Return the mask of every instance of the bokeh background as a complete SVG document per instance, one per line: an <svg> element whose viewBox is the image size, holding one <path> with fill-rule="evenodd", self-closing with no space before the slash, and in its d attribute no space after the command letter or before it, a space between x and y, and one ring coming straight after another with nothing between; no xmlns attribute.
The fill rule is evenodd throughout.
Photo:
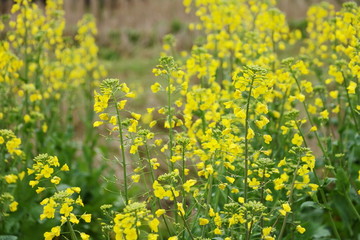
<svg viewBox="0 0 360 240"><path fill-rule="evenodd" d="M139 81L146 82L147 79L152 76L151 71L152 67L156 65L163 38L166 34L174 34L177 40L177 46L178 50L189 49L194 41L195 37L193 32L189 31L187 27L188 23L196 21L194 13L186 14L181 0L64 0L65 17L67 22L65 33L70 36L75 36L76 25L83 15L89 13L95 16L98 28L97 43L100 48L100 58L107 68L110 77L116 77L128 82ZM312 4L321 2L321 0L278 0L278 7L285 12L292 27L300 28L305 26L304 18L308 7ZM0 0L0 10L1 14L9 12L13 2L12 0ZM345 0L328 0L339 8ZM46 4L46 0L34 1L43 6ZM353 0L358 3L360 0Z"/></svg>

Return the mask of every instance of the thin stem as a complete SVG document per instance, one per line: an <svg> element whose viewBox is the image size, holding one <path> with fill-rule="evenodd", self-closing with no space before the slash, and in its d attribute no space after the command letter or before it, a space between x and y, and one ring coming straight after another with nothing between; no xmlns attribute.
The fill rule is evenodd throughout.
<svg viewBox="0 0 360 240"><path fill-rule="evenodd" d="M252 89L253 89L253 85L255 78L255 74L253 77L252 75L249 93L247 101L246 111L245 128L245 152L244 171L244 200L245 204L247 202L248 188L248 142L248 137L247 139L249 124L249 109L251 97ZM249 235L248 226L247 228L247 223L245 223L246 236L246 240L248 240L250 236ZM245 219L247 218L247 214L245 212Z"/></svg>
<svg viewBox="0 0 360 240"><path fill-rule="evenodd" d="M260 200L263 205L264 203L264 194L265 182L266 168L264 165L263 171L263 175L261 185L261 196ZM261 229L263 228L264 224L264 220L262 214L261 217L260 223Z"/></svg>
<svg viewBox="0 0 360 240"><path fill-rule="evenodd" d="M193 240L195 240L194 236L193 236L189 227L186 220L184 215L183 215L181 211L176 210L176 212L178 211L184 223L184 225L189 234L190 238ZM174 198L174 203L176 203L176 197L172 189L171 190L172 194Z"/></svg>
<svg viewBox="0 0 360 240"><path fill-rule="evenodd" d="M339 234L335 223L332 216L331 211L327 206L326 208L327 212L329 216L331 227L336 236L337 239L340 240L341 240L341 238ZM320 195L323 201L326 207L328 204L325 194L322 188L320 187L319 192L320 190ZM320 186L320 180L319 179L315 170L314 168L313 170L314 176L317 184Z"/></svg>
<svg viewBox="0 0 360 240"><path fill-rule="evenodd" d="M330 221L331 227L336 236L337 239L340 240L341 238L339 234L335 223L333 219L333 217L329 208L327 207L326 208ZM321 198L325 206L329 206L328 205L328 202L325 194L322 188L320 187L319 189ZM321 184L316 172L315 169L312 169L315 179L317 185L320 186L321 186ZM298 127L300 133L303 138L305 146L307 146L306 140L304 137L302 132L300 128Z"/></svg>
<svg viewBox="0 0 360 240"><path fill-rule="evenodd" d="M360 216L357 210L353 204L353 203L349 197L348 194L345 194L346 199L350 206L352 211L354 212L359 221L360 221Z"/></svg>
<svg viewBox="0 0 360 240"><path fill-rule="evenodd" d="M67 226L68 226L71 238L71 240L77 240L77 238L74 230L69 220L67 222Z"/></svg>
<svg viewBox="0 0 360 240"><path fill-rule="evenodd" d="M185 181L185 144L183 144L182 147L182 169L181 180L183 184ZM185 203L185 191L183 187L182 190L182 197L183 195L182 203Z"/></svg>
<svg viewBox="0 0 360 240"><path fill-rule="evenodd" d="M348 103L349 103L350 111L353 118L353 119L357 132L360 132L360 128L357 122L357 119L351 102L350 96L346 88L347 85L348 87L348 84L346 78L343 73L342 73L344 80L346 94Z"/></svg>
<svg viewBox="0 0 360 240"><path fill-rule="evenodd" d="M123 138L123 133L122 124L118 107L117 108L117 104L115 101L115 107L117 115L118 124L119 130L119 136L121 147L121 153L123 169L124 181L125 198L126 206L128 203L128 191L127 176L126 161L125 156L125 152L124 147L125 149Z"/></svg>
<svg viewBox="0 0 360 240"><path fill-rule="evenodd" d="M152 180L152 184L153 182L154 184L155 178L154 172L150 161L150 156L148 146L146 142L145 145L146 154L149 166ZM171 232L166 219L164 215L162 215L162 218L165 224L167 230L169 234L170 236L171 234ZM157 200L158 206L159 204L160 209L162 209L162 205L161 204L160 199L154 196Z"/></svg>
<svg viewBox="0 0 360 240"><path fill-rule="evenodd" d="M169 145L170 155L169 159L171 159L173 155L173 132L172 123L172 119L171 102L171 79L169 75L167 75L168 85L168 90L167 94L168 100L168 120L167 118L169 125ZM172 162L170 160L170 170L173 171L174 167Z"/></svg>
<svg viewBox="0 0 360 240"><path fill-rule="evenodd" d="M325 149L320 139L317 131L314 131L315 136L317 140L319 146L325 158L326 162L329 166L332 166L332 164L326 150ZM311 125L311 126L315 126L315 124L313 122L309 112L308 113L308 108L306 103L304 100L302 103L308 119ZM290 68L290 71L298 87L299 92L302 93L301 87L297 78L293 71ZM334 174L336 173L332 170L332 171Z"/></svg>
<svg viewBox="0 0 360 240"><path fill-rule="evenodd" d="M248 176L248 139L247 139L249 124L249 110L251 95L253 87L253 83L255 79L255 76L253 76L251 80L250 88L248 97L247 102L246 110L245 129L245 160L244 167L245 171L244 176L244 197L245 203L247 202L248 186L247 178Z"/></svg>

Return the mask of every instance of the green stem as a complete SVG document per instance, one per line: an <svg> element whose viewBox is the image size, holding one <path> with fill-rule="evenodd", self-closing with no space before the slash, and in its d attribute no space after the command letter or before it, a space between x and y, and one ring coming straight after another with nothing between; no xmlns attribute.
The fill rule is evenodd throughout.
<svg viewBox="0 0 360 240"><path fill-rule="evenodd" d="M155 177L153 169L150 162L150 156L148 146L145 142L145 148L148 162L150 170L152 180L153 184L155 180ZM167 230L169 234L170 236L171 234L171 232L168 224L166 219L164 215L162 215L162 218L165 224ZM162 205L161 204L160 199L154 196L157 200L157 204L158 203L160 209L162 209Z"/></svg>
<svg viewBox="0 0 360 240"><path fill-rule="evenodd" d="M185 227L188 232L191 239L194 240L195 240L194 236L193 236L191 231L189 227L185 218L185 217L181 211L179 211L176 208L175 215L177 211L178 212L179 212L179 214L181 217L183 221ZM171 190L172 194L174 198L174 203L176 203L176 197L172 189Z"/></svg>
<svg viewBox="0 0 360 240"><path fill-rule="evenodd" d="M325 194L322 188L321 189L321 184L316 172L314 168L313 171L312 169L315 178L316 184L320 187L319 189L321 198L323 202L326 207L327 212L330 220L331 227L336 236L337 239L340 240L341 238L339 234L335 223L333 219L333 217L329 208L328 207L328 202ZM307 146L306 140L304 137L302 132L298 126L298 128L299 130L301 135L303 138L305 146Z"/></svg>
<svg viewBox="0 0 360 240"><path fill-rule="evenodd" d="M168 120L167 118L169 125L169 145L170 155L169 159L171 159L173 155L173 132L172 123L172 119L171 102L171 79L169 75L167 75L168 85L168 90L167 94L168 100ZM174 167L173 163L170 160L170 170L173 171Z"/></svg>
<svg viewBox="0 0 360 240"><path fill-rule="evenodd" d="M348 84L346 78L343 73L342 73L344 80L346 94L348 103L349 103L350 111L353 118L354 123L357 131L358 132L360 133L360 128L357 122L357 119L351 102L350 96L347 90L346 86L348 86Z"/></svg>
<svg viewBox="0 0 360 240"><path fill-rule="evenodd" d="M244 197L245 203L247 202L248 186L248 178L247 180L248 174L248 139L247 139L249 124L249 110L251 95L253 87L253 83L255 79L255 76L253 76L251 80L250 88L249 93L247 100L246 112L245 127L245 160L244 167L245 171L244 176Z"/></svg>
<svg viewBox="0 0 360 240"><path fill-rule="evenodd" d="M264 165L263 171L263 175L261 185L261 196L260 200L263 205L264 203L264 194L265 182L266 168ZM261 229L263 228L264 224L264 220L262 214L261 216L260 223Z"/></svg>
<svg viewBox="0 0 360 240"><path fill-rule="evenodd" d="M326 150L325 149L320 139L317 131L314 131L315 136L317 140L319 146L325 158L327 165L332 166L332 164ZM311 125L311 126L315 126L315 124L313 122L309 112L308 113L308 108L306 103L307 102L303 101L303 106L308 119ZM299 92L302 93L301 87L297 78L294 72L293 72L290 67L290 71L292 75L292 76L295 80L296 83L298 87ZM332 170L332 173L335 174L334 170Z"/></svg>
<svg viewBox="0 0 360 240"><path fill-rule="evenodd" d="M359 221L360 221L360 216L357 210L353 204L353 203L349 197L348 194L345 194L346 199L350 206L352 211L354 212Z"/></svg>
<svg viewBox="0 0 360 240"><path fill-rule="evenodd" d="M249 93L247 101L246 111L245 128L245 152L244 171L244 201L246 204L248 196L248 157L249 159L248 152L248 139L247 139L249 124L249 109L251 97L252 90L253 88L253 84L255 79L255 75L253 76L252 76ZM247 223L245 223L246 236L246 240L248 240L250 236L249 235L249 231L247 225ZM245 219L247 219L247 213L245 213Z"/></svg>
<svg viewBox="0 0 360 240"><path fill-rule="evenodd" d="M119 130L119 136L121 147L121 153L123 169L124 181L125 199L126 206L128 203L128 193L127 174L126 164L125 153L125 149L123 137L123 133L122 124L118 107L117 108L117 104L115 101L115 107L117 115L118 124Z"/></svg>
<svg viewBox="0 0 360 240"><path fill-rule="evenodd" d="M332 216L331 211L328 207L328 204L325 193L324 192L320 185L320 181L314 168L313 171L316 182L320 187L320 190L319 188L321 198L324 203L326 207L327 212L330 220L331 227L338 240L341 240L341 238L338 231L335 223Z"/></svg>
<svg viewBox="0 0 360 240"><path fill-rule="evenodd" d="M182 183L185 183L185 144L183 144L182 147L182 168L181 179ZM184 205L185 201L185 196L186 194L184 188L181 188L182 194L182 202Z"/></svg>
<svg viewBox="0 0 360 240"><path fill-rule="evenodd" d="M67 226L68 226L71 238L71 240L77 240L77 238L74 230L69 220L67 222Z"/></svg>

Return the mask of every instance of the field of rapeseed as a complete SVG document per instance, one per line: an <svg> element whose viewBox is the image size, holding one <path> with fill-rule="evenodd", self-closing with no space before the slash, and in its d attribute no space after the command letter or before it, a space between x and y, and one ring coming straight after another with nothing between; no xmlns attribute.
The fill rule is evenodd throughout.
<svg viewBox="0 0 360 240"><path fill-rule="evenodd" d="M98 48L95 42L96 26L93 18L87 14L78 24L76 37L64 36L65 19L61 0L48 0L44 10L27 0L16 0L9 14L0 17L0 240L55 239L133 240L142 239L192 240L360 239L360 7L349 1L338 10L327 2L309 7L304 27L290 27L284 14L276 7L276 0L183 0L186 11L194 13L199 19L188 27L197 33L197 38L189 52L177 52L175 37L166 35L158 64L152 70L155 79L151 86L152 94L142 99L161 99L162 104L146 105L142 111L130 107L141 96L135 86L130 88L122 79L106 78L107 73L97 57Z"/></svg>

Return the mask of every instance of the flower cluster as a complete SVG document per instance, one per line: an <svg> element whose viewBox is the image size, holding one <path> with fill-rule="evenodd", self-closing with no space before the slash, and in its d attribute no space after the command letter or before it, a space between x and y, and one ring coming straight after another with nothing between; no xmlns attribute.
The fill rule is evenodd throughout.
<svg viewBox="0 0 360 240"><path fill-rule="evenodd" d="M2 99L0 103L0 129L10 129L0 131L0 170L1 214L21 208L21 213L11 215L12 219L8 220L1 215L0 219L0 229L1 235L16 235L20 238L25 235L29 235L28 229L37 228L39 222L33 218L38 208L34 207L37 197L33 190L23 180L29 178L25 173L27 168L32 165L31 159L43 152L48 152L69 159L74 159L79 152L75 150L78 146L73 137L78 129L72 127L76 120L92 129L91 124L94 114L91 108L91 93L93 89L106 74L105 68L99 63L98 54L98 48L95 42L97 32L94 18L88 15L84 16L73 29L75 37L70 37L65 31L65 13L63 9L64 0L50 0L43 6L36 1L28 0L17 0L9 4L8 14L2 12L0 18L0 95ZM45 161L37 163L32 170L36 176L31 180L31 184L41 196L45 196L49 187L41 184L47 182L52 185L57 185L59 192L64 191L58 175L54 175L58 166L54 158L51 163ZM78 204L69 200L79 194L77 189L71 194L70 190L60 199L52 200L44 205L57 203L53 206L58 211L65 202L70 208ZM73 162L75 166L81 161L91 167L95 152L83 158L78 158ZM85 131L85 139L83 146L97 140L92 131ZM47 238L58 236L62 227L58 226L52 230L53 234L48 234ZM82 111L80 117L74 120L73 115L76 110ZM65 182L74 177L70 174L63 176ZM37 238L41 237L37 231L32 237ZM74 168L79 172L84 170ZM87 235L82 234L85 240Z"/></svg>
<svg viewBox="0 0 360 240"><path fill-rule="evenodd" d="M70 47L64 36L65 21L63 7L63 1L48 1L44 10L30 0L14 1L11 10L11 17L5 18L2 24L7 31L4 39L0 41L0 94L4 97L0 104L0 127L13 129L18 128L25 134L33 133L36 138L35 142L39 143L35 149L35 155L43 151L43 144L50 136L46 134L48 129L54 129L58 128L58 122L50 120L56 117L60 118L64 113L60 114L59 109L60 103L69 100L73 101L74 92L80 88L97 86L99 79L105 76L106 72L103 66L99 64L97 56L98 49L95 43L96 26L93 18L86 16L78 23L78 30L72 47ZM68 107L67 111L72 110Z"/></svg>
<svg viewBox="0 0 360 240"><path fill-rule="evenodd" d="M17 137L11 130L4 129L0 129L0 153L1 159L0 164L0 190L1 188L0 201L1 205L0 210L0 223L6 225L5 221L5 217L9 216L9 212L13 212L17 211L19 203L16 201L14 192L16 191L17 182L22 180L25 176L25 170L24 172L21 164L24 157L24 153L21 149L21 139Z"/></svg>
<svg viewBox="0 0 360 240"><path fill-rule="evenodd" d="M67 164L60 165L58 158L55 156L50 156L47 154L42 154L34 158L34 163L31 168L28 168L28 175L34 175L34 179L29 182L30 187L36 187L36 193L40 195L44 192L51 192L52 195L43 199L40 203L43 207L43 211L40 216L40 220L57 218L60 218L60 225L52 228L50 232L45 232L44 235L45 240L50 240L67 232L61 229L67 227L72 239L75 234L73 227L74 225L79 224L81 219L87 223L91 223L91 214L86 214L86 213L79 215L75 213L76 206L85 207L79 194L81 190L79 187L67 187L62 190L60 186L61 178L58 176L59 172L66 172L70 170ZM88 240L90 236L88 234L81 232L80 235L81 239ZM56 190L53 193L51 189ZM74 198L77 194L77 199ZM67 226L63 225L67 224Z"/></svg>
<svg viewBox="0 0 360 240"><path fill-rule="evenodd" d="M147 233L147 239L154 240L158 239L159 223L160 223L158 219L151 214L149 210L147 210L145 202L134 202L126 206L121 213L116 214L114 221L114 231L116 235L116 239L137 240L135 239L144 238L141 236L145 233L142 230L145 225L147 225L151 233Z"/></svg>
<svg viewBox="0 0 360 240"><path fill-rule="evenodd" d="M345 3L342 10L337 13L329 3L309 8L307 29L290 29L283 13L275 8L276 1L261 1L185 0L184 4L188 12L193 8L200 21L189 26L191 30L197 30L202 37L179 61L168 55L176 49L174 39L169 36L165 37L164 53L153 72L160 79L151 86L152 92L166 96L166 105L157 109L160 116L156 120L168 136L158 136L139 125L139 131L132 131L132 144L125 148L131 154L136 154L139 160L132 176L135 185L142 178L150 180L152 188L146 193L149 200L149 213L157 215L167 232L159 232L160 238L177 239L204 239L208 238L237 239L266 239L301 238L311 238L317 231L302 214L303 208L319 206L319 211L326 213L328 221L320 223L331 229L330 234L340 239L338 218L348 219L338 206L335 212L329 210L337 197L347 202L346 208L351 209L356 219L360 218L353 194L357 188L352 182L358 177L357 139L359 135L359 53L358 18L360 8L353 3ZM116 87L102 89L102 94L95 93L95 112L101 112L106 109L115 89L119 89L124 85L112 79ZM299 50L302 55L295 58L287 58L287 52L294 44L299 42L306 45ZM335 175L336 179L336 198L325 191ZM125 234L125 239L139 239L138 229L128 230L129 237ZM116 100L113 108L122 110L126 102ZM131 165L122 152L122 166ZM99 114L103 123L113 116ZM130 203L127 186L125 181L126 204ZM154 167L158 160L163 172L156 171L158 166ZM348 237L355 237L354 233L347 233ZM118 111L114 118L121 119ZM118 128L126 125L123 120Z"/></svg>

